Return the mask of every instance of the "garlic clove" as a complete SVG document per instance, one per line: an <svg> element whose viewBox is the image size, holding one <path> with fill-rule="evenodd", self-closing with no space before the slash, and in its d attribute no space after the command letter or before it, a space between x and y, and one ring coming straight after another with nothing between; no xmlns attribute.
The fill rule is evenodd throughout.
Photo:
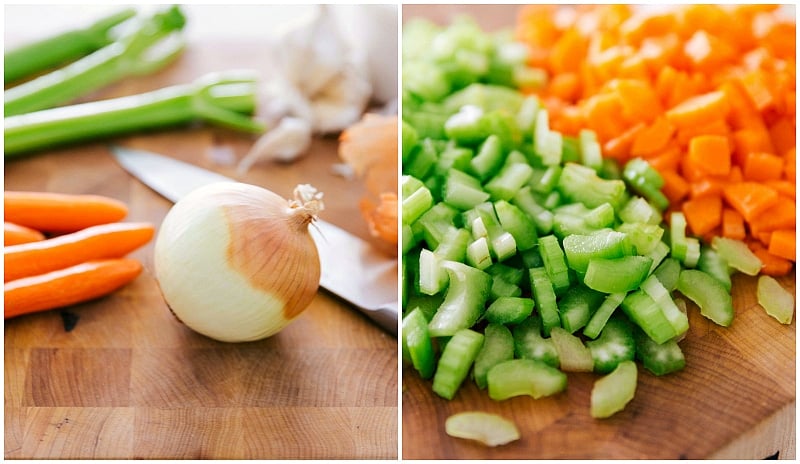
<svg viewBox="0 0 800 464"><path fill-rule="evenodd" d="M270 130L259 138L251 149L239 163L237 169L238 175L243 175L257 162L261 160L272 160L284 162L292 161L305 154L310 146L312 137L311 124L304 119L292 117L285 117L280 122L278 126Z"/></svg>

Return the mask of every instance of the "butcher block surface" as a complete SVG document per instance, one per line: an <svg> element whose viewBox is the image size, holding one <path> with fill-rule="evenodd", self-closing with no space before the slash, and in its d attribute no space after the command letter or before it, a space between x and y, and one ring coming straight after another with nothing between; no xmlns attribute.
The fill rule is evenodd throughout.
<svg viewBox="0 0 800 464"><path fill-rule="evenodd" d="M402 382L402 456L407 459L701 459L709 458L758 459L775 456L781 459L795 459L796 373L796 321L784 326L765 313L756 300L756 278L738 275L734 277L733 294L736 316L730 328L720 327L701 316L693 303L689 305L690 331L681 345L687 360L684 371L661 377L654 376L639 365L639 380L635 397L622 412L602 421L590 417L590 391L598 376L590 373L569 373L567 391L547 398L518 397L499 402L491 400L485 390L479 390L471 379L467 379L452 401L441 399L431 389L431 381L421 380L413 368L404 367ZM515 422L520 432L520 440L495 448L488 448L474 442L447 436L443 427L447 416L463 411L483 411L496 413ZM415 17L425 17L445 25L462 13L468 13L488 31L513 25L517 6L489 5L408 5L403 8L403 22ZM783 286L795 295L796 277L794 273L779 280Z"/></svg>
<svg viewBox="0 0 800 464"><path fill-rule="evenodd" d="M235 344L215 342L181 325L168 311L153 276L153 241L130 255L143 263L144 271L135 281L111 295L82 305L6 320L4 335L4 385L5 459L70 458L143 458L396 459L398 446L398 378L397 341L347 303L321 289L305 312L281 333L263 341ZM106 195L126 202L130 209L126 222L150 221L158 227L171 204L117 166L104 142L44 152L5 164L4 189ZM324 219L364 238L370 237L356 205L364 192L360 182L335 174L338 142L335 136L316 138L307 157L293 164L259 163L241 181L262 185L288 198L297 183L310 183L325 193ZM207 72L238 68L265 69L264 44L256 41L193 41L179 60L155 75L124 80L86 99L106 98L142 92L195 79ZM234 177L236 161L245 155L255 138L219 128L197 126L117 138L116 144L159 152ZM78 316L76 327L67 332L62 316Z"/></svg>

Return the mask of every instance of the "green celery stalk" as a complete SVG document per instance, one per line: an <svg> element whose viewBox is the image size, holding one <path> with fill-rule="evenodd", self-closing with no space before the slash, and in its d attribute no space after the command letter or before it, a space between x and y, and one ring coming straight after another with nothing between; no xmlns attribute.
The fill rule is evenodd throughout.
<svg viewBox="0 0 800 464"><path fill-rule="evenodd" d="M571 372L591 372L594 367L594 363L591 352L583 343L579 337L571 334L560 327L554 327L551 331L551 338L558 354L559 362L559 367L562 371Z"/></svg>
<svg viewBox="0 0 800 464"><path fill-rule="evenodd" d="M514 359L499 363L489 370L487 377L489 395L491 399L498 401L517 396L528 395L535 399L556 394L566 389L567 383L567 375L556 368L542 362L531 359Z"/></svg>
<svg viewBox="0 0 800 464"><path fill-rule="evenodd" d="M564 252L555 235L546 235L548 236L539 237L538 241L539 249L544 265L548 277L555 293L560 294L570 286L570 278Z"/></svg>
<svg viewBox="0 0 800 464"><path fill-rule="evenodd" d="M614 370L622 361L634 360L636 351L635 341L632 327L626 318L620 317L612 317L607 321L598 338L585 342L590 351L593 359L593 370L598 373L606 374Z"/></svg>
<svg viewBox="0 0 800 464"><path fill-rule="evenodd" d="M589 288L606 293L616 293L627 292L638 288L642 281L648 276L653 261L650 257L635 255L630 255L617 258L590 258L583 281Z"/></svg>
<svg viewBox="0 0 800 464"><path fill-rule="evenodd" d="M795 303L793 295L781 286L779 282L771 276L763 275L759 277L757 284L757 299L759 303L765 310L765 312L783 324L791 324L793 316Z"/></svg>
<svg viewBox="0 0 800 464"><path fill-rule="evenodd" d="M549 336L552 328L560 326L560 318L556 301L556 295L551 281L545 268L533 268L529 270L532 291L536 305L542 320L542 331L545 336Z"/></svg>
<svg viewBox="0 0 800 464"><path fill-rule="evenodd" d="M602 303L593 314L583 330L583 334L588 337L593 339L597 338L608 322L617 307L619 307L626 296L626 293L612 293L607 295Z"/></svg>
<svg viewBox="0 0 800 464"><path fill-rule="evenodd" d="M698 270L687 269L681 271L677 284L677 290L696 303L699 307L702 315L722 326L728 326L732 323L734 315L732 297L723 284L709 274Z"/></svg>
<svg viewBox="0 0 800 464"><path fill-rule="evenodd" d="M634 250L627 234L609 229L603 229L588 235L575 234L566 236L563 240L563 246L568 265L572 269L581 273L585 273L591 259L602 258L610 259L617 258L633 254Z"/></svg>
<svg viewBox="0 0 800 464"><path fill-rule="evenodd" d="M402 323L402 339L404 348L411 360L414 367L423 379L427 379L433 376L435 368L435 357L432 342L429 334L427 325L428 323L421 309L415 308L404 317Z"/></svg>
<svg viewBox="0 0 800 464"><path fill-rule="evenodd" d="M641 360L644 367L655 375L660 376L680 370L685 367L685 357L680 347L675 339L671 339L659 344L640 330L634 330L634 337L636 344L636 357Z"/></svg>
<svg viewBox="0 0 800 464"><path fill-rule="evenodd" d="M521 322L530 316L534 307L534 302L532 298L514 297L498 297L490 304L485 313L485 319L491 323L504 324L516 324Z"/></svg>
<svg viewBox="0 0 800 464"><path fill-rule="evenodd" d="M4 113L6 117L49 108L73 100L127 76L147 74L161 68L180 54L183 48L182 41L176 40L178 32L184 27L185 18L179 6L173 6L150 15L142 15L131 21L136 21L133 31L105 47L65 67L41 76L4 92Z"/></svg>
<svg viewBox="0 0 800 464"><path fill-rule="evenodd" d="M712 248L727 262L729 266L746 274L751 276L755 276L760 272L762 265L760 260L749 248L743 241L717 236L712 239Z"/></svg>
<svg viewBox="0 0 800 464"><path fill-rule="evenodd" d="M542 325L540 316L534 313L522 322L514 326L512 331L514 339L515 358L532 359L554 367L559 366L558 354L551 338L544 338L542 335Z"/></svg>
<svg viewBox="0 0 800 464"><path fill-rule="evenodd" d="M202 120L238 130L255 133L264 131L263 125L247 116L254 112L256 99L256 77L250 72L230 72L207 75L190 84L179 85L141 94L50 109L4 118L5 153L6 160L34 151L87 140L100 139L143 130L150 130L190 123L197 120Z"/></svg>
<svg viewBox="0 0 800 464"><path fill-rule="evenodd" d="M602 303L604 299L604 294L594 291L583 285L578 284L569 288L560 298L557 303L560 315L561 325L565 330L572 334L584 327L589 321L591 317Z"/></svg>
<svg viewBox="0 0 800 464"><path fill-rule="evenodd" d="M447 343L439 360L433 380L432 390L443 398L452 399L460 386L466 378L483 344L484 335L469 329L461 329L454 333L452 337Z"/></svg>
<svg viewBox="0 0 800 464"><path fill-rule="evenodd" d="M510 331L506 326L496 323L489 323L484 330L484 341L481 349L474 360L473 375L475 382L479 388L483 389L487 387L487 376L490 369L499 363L513 359L514 351L514 343L512 335Z"/></svg>
<svg viewBox="0 0 800 464"><path fill-rule="evenodd" d="M625 407L634 397L637 383L637 368L635 363L629 360L621 362L613 371L595 382L591 392L590 409L591 416L598 419L607 418L624 409Z"/></svg>
<svg viewBox="0 0 800 464"><path fill-rule="evenodd" d="M27 43L4 53L4 82L7 84L59 66L87 55L113 42L116 38L112 31L121 23L136 15L136 10L132 8L126 8L105 16L90 24L83 27L72 29Z"/></svg>
<svg viewBox="0 0 800 464"><path fill-rule="evenodd" d="M480 270L458 262L444 261L440 264L446 270L449 277L449 282L444 301L431 320L429 326L430 335L434 337L449 336L453 335L461 329L472 327L482 315L485 303L489 295L491 283L491 276Z"/></svg>
<svg viewBox="0 0 800 464"><path fill-rule="evenodd" d="M638 290L628 294L622 302L621 307L631 320L643 330L649 337L659 344L663 343L677 336L675 329L658 304L646 293L642 290Z"/></svg>

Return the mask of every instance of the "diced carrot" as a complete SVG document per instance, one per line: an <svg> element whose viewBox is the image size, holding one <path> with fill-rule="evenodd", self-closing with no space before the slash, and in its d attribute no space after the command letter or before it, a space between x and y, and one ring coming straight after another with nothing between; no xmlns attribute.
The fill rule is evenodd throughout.
<svg viewBox="0 0 800 464"><path fill-rule="evenodd" d="M739 78L731 78L724 81L719 87L725 94L730 106L728 116L728 120L730 124L735 130L748 128L749 129L762 129L766 127L763 122L763 118L747 94Z"/></svg>
<svg viewBox="0 0 800 464"><path fill-rule="evenodd" d="M786 179L791 182L796 183L796 150L797 149L793 148L786 152L784 157L785 159L784 171Z"/></svg>
<svg viewBox="0 0 800 464"><path fill-rule="evenodd" d="M795 227L796 221L796 201L780 195L778 201L760 214L751 221L749 221L751 232L755 234L762 232L771 232L780 229L787 229Z"/></svg>
<svg viewBox="0 0 800 464"><path fill-rule="evenodd" d="M667 197L670 203L677 204L689 194L689 184L678 174L673 170L658 170L664 181L662 189L662 193Z"/></svg>
<svg viewBox="0 0 800 464"><path fill-rule="evenodd" d="M773 254L769 252L766 246L757 241L749 241L747 244L751 250L759 259L762 263L760 273L765 275L776 276L783 276L791 272L793 265L792 261Z"/></svg>
<svg viewBox="0 0 800 464"><path fill-rule="evenodd" d="M688 41L684 45L684 53L689 59L694 69L708 72L733 60L737 54L735 49L724 41L702 29L696 31Z"/></svg>
<svg viewBox="0 0 800 464"><path fill-rule="evenodd" d="M731 165L731 153L727 137L716 135L700 135L692 138L689 143L689 151L688 156L692 161L695 167L700 169L707 174L725 176L730 173Z"/></svg>
<svg viewBox="0 0 800 464"><path fill-rule="evenodd" d="M795 229L783 229L772 232L771 238L769 244L768 251L772 254L788 259L792 261L796 261L796 233Z"/></svg>
<svg viewBox="0 0 800 464"><path fill-rule="evenodd" d="M701 236L711 231L722 223L722 198L718 195L706 195L701 197L692 199L683 203L682 208L687 222L692 232L696 235Z"/></svg>
<svg viewBox="0 0 800 464"><path fill-rule="evenodd" d="M623 115L628 120L647 123L654 120L663 111L658 96L649 83L636 79L615 79L609 82L609 88L618 93L623 109Z"/></svg>
<svg viewBox="0 0 800 464"><path fill-rule="evenodd" d="M781 155L785 153L796 146L796 128L794 123L788 118L781 118L769 128L769 134L776 153Z"/></svg>
<svg viewBox="0 0 800 464"><path fill-rule="evenodd" d="M784 162L783 158L769 153L757 152L749 152L744 163L743 174L745 179L755 181L779 180L782 175Z"/></svg>
<svg viewBox="0 0 800 464"><path fill-rule="evenodd" d="M628 43L635 44L639 44L645 37L662 35L676 29L677 24L677 20L673 14L669 12L645 11L640 10L633 15L620 25L620 33L623 39Z"/></svg>
<svg viewBox="0 0 800 464"><path fill-rule="evenodd" d="M565 101L570 102L574 101L580 96L580 80L577 73L569 72L565 72L554 75L550 80L548 84L548 94L559 98Z"/></svg>
<svg viewBox="0 0 800 464"><path fill-rule="evenodd" d="M661 68L656 78L655 87L656 92L663 105L666 105L669 101L671 97L673 88L677 79L679 72L671 66L666 66Z"/></svg>
<svg viewBox="0 0 800 464"><path fill-rule="evenodd" d="M631 149L631 155L634 157L647 157L656 153L665 148L669 142L675 130L674 126L664 117L657 117L654 122L638 133L634 139Z"/></svg>
<svg viewBox="0 0 800 464"><path fill-rule="evenodd" d="M746 232L744 222L744 218L735 210L724 206L722 214L722 236L733 239L742 240L746 239Z"/></svg>
<svg viewBox="0 0 800 464"><path fill-rule="evenodd" d="M728 112L729 108L725 95L722 91L715 91L696 96L684 101L666 112L666 118L678 128L695 125L699 125L709 120L726 116Z"/></svg>
<svg viewBox="0 0 800 464"><path fill-rule="evenodd" d="M745 181L745 182L732 183L726 186L723 191L723 195L727 202L741 214L747 222L752 224L753 220L765 211L776 204L779 199L779 194L772 188L756 182Z"/></svg>
<svg viewBox="0 0 800 464"><path fill-rule="evenodd" d="M796 198L796 185L794 182L790 182L786 180L777 180L773 181L768 181L764 182L764 184L776 190L782 195L793 200Z"/></svg>
<svg viewBox="0 0 800 464"><path fill-rule="evenodd" d="M634 140L639 132L643 131L646 127L645 123L639 122L629 128L619 135L607 141L603 146L603 156L610 157L619 160L621 160L629 158Z"/></svg>
<svg viewBox="0 0 800 464"><path fill-rule="evenodd" d="M681 146L688 146L690 139L699 135L717 135L729 137L730 133L730 129L726 121L722 118L718 119L712 120L698 126L684 127L677 131L675 138Z"/></svg>
<svg viewBox="0 0 800 464"><path fill-rule="evenodd" d="M776 96L772 91L773 86L769 74L761 70L755 70L748 73L741 78L741 81L747 94L754 104L756 109L762 113L772 107L776 104Z"/></svg>
<svg viewBox="0 0 800 464"><path fill-rule="evenodd" d="M597 134L599 140L604 142L612 138L616 135L624 131L625 127L622 118L622 106L617 95L612 93L598 94L591 97L584 101L584 112L587 126Z"/></svg>
<svg viewBox="0 0 800 464"><path fill-rule="evenodd" d="M552 47L549 61L550 69L554 74L558 74L566 72L577 72L581 61L574 58L585 55L588 45L587 39L574 28L571 28L564 32Z"/></svg>
<svg viewBox="0 0 800 464"><path fill-rule="evenodd" d="M734 163L738 165L745 165L748 154L754 152L775 153L775 151L769 134L765 128L748 128L737 130L732 134L733 148L734 148L733 157Z"/></svg>

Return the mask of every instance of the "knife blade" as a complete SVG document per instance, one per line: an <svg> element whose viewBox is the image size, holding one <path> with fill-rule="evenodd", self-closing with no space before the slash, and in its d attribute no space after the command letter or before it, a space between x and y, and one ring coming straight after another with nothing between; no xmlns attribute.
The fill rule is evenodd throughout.
<svg viewBox="0 0 800 464"><path fill-rule="evenodd" d="M389 258L376 250L367 242L334 225L318 219L309 230L316 243L319 254L321 270L320 286L353 305L390 333L396 336L398 331L398 264L396 259ZM195 189L212 183L237 181L220 174L170 157L143 150L111 145L110 150L122 168L153 190L174 203Z"/></svg>

